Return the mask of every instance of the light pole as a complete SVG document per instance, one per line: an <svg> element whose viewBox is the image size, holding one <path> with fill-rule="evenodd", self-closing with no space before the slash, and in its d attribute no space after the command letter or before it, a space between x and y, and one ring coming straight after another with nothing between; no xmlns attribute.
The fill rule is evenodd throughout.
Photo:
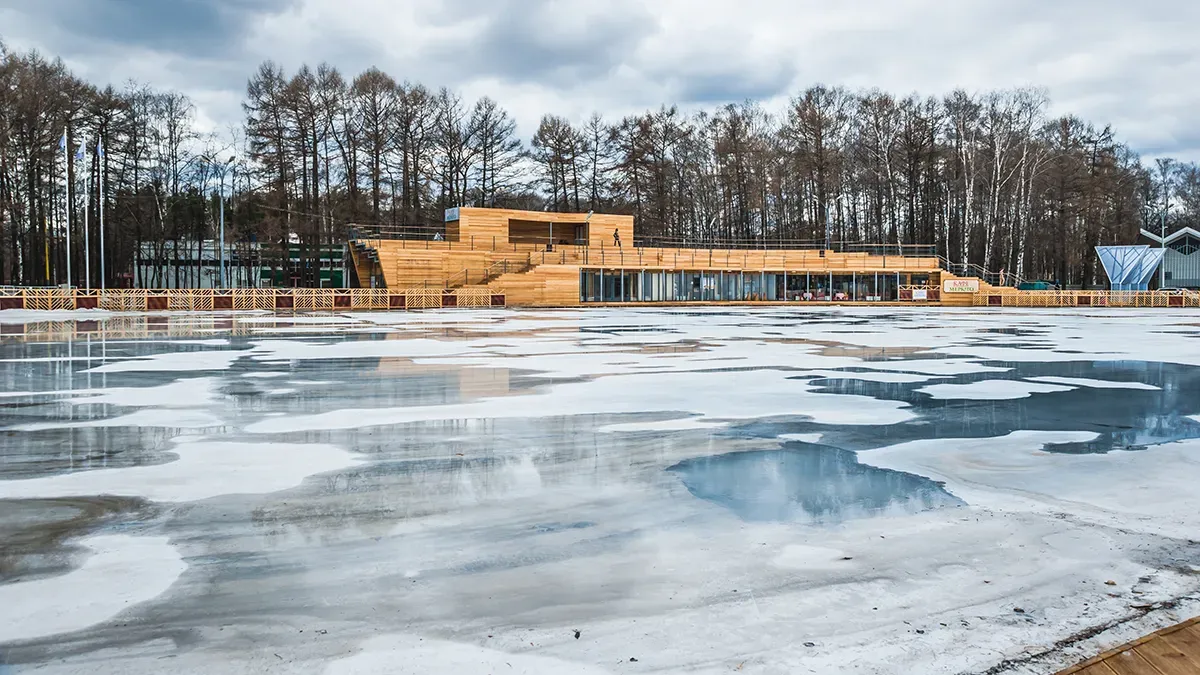
<svg viewBox="0 0 1200 675"><path fill-rule="evenodd" d="M226 174L236 158L231 156L221 168L221 180L219 194L220 213L219 236L218 244L219 250L219 263L220 267L219 276L219 288L227 288L226 278L225 235L224 187ZM235 173L236 178L236 169L234 169Z"/></svg>
<svg viewBox="0 0 1200 675"><path fill-rule="evenodd" d="M1163 249L1163 259L1159 267L1160 274L1159 287L1161 290L1165 285L1165 233L1166 217L1169 210L1170 181L1169 179L1171 163L1170 159L1163 159L1159 158L1157 162L1162 178L1164 202L1163 210L1160 216L1160 248Z"/></svg>
<svg viewBox="0 0 1200 675"><path fill-rule="evenodd" d="M1165 288L1165 222L1167 213L1169 209L1169 191L1164 183L1164 207L1160 219L1160 248L1163 249L1163 258L1159 268L1160 274L1159 289Z"/></svg>

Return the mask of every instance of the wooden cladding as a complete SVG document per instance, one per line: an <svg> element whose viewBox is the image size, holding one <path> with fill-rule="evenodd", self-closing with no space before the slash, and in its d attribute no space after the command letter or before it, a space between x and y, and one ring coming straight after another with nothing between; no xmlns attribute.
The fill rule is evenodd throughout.
<svg viewBox="0 0 1200 675"><path fill-rule="evenodd" d="M463 207L457 210L458 219L446 223L446 239L455 242L480 241L493 241L497 244L523 243L556 244L563 243L597 245L615 245L614 232L624 246L633 246L634 217L609 214L597 214L563 213ZM550 223L554 226L553 238L550 238Z"/></svg>

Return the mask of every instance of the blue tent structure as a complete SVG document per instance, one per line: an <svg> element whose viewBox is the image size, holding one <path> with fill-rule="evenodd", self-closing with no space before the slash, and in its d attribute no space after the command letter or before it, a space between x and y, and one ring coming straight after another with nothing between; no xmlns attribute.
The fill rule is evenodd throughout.
<svg viewBox="0 0 1200 675"><path fill-rule="evenodd" d="M1111 291L1147 291L1149 283L1163 260L1164 252L1162 248L1151 248L1145 245L1134 246L1097 246L1096 250L1109 278Z"/></svg>

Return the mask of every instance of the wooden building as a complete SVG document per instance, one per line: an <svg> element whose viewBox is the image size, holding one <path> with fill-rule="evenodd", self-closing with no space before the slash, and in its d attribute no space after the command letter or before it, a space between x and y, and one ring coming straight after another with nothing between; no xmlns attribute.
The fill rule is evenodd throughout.
<svg viewBox="0 0 1200 675"><path fill-rule="evenodd" d="M862 246L855 250L829 250L770 242L760 247L645 246L635 241L633 217L607 214L572 214L463 207L447 210L444 234L434 237L362 238L351 241L351 255L359 286L394 289L484 287L504 295L509 306L575 306L600 303L771 302L925 302L972 305L972 294L981 288L977 279L958 284L964 293L943 293L944 283L958 279L943 270L930 247Z"/></svg>

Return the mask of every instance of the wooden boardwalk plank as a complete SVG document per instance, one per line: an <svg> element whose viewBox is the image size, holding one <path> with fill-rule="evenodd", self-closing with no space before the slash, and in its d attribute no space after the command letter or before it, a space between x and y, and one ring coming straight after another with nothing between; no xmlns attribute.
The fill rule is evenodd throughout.
<svg viewBox="0 0 1200 675"><path fill-rule="evenodd" d="M1078 671L1078 675L1117 675L1106 663L1100 662L1087 667L1082 670Z"/></svg>
<svg viewBox="0 0 1200 675"><path fill-rule="evenodd" d="M1172 645L1165 636L1138 646L1135 650L1140 656L1153 665L1164 675L1197 675L1200 671L1200 653L1192 658Z"/></svg>
<svg viewBox="0 0 1200 675"><path fill-rule="evenodd" d="M1128 650L1112 656L1103 662L1117 675L1166 675L1143 658L1135 650Z"/></svg>
<svg viewBox="0 0 1200 675"><path fill-rule="evenodd" d="M1200 662L1200 626L1193 625L1185 626L1178 630L1163 634L1162 638L1173 647L1188 655L1193 661ZM1197 666L1197 672L1200 672L1200 666Z"/></svg>

